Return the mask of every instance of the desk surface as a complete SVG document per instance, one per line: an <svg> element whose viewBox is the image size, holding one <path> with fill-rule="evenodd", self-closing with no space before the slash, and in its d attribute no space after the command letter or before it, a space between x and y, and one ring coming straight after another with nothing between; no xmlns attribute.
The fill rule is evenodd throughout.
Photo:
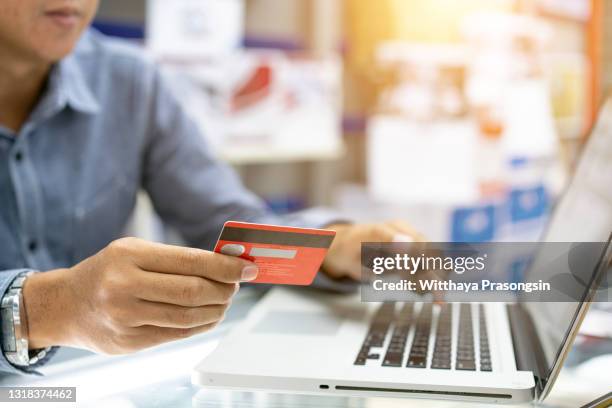
<svg viewBox="0 0 612 408"><path fill-rule="evenodd" d="M211 408L215 407L334 408L346 407L381 408L439 407L448 408L486 407L492 405L443 401L409 399L359 398L310 396L205 390L192 385L190 381L190 370L208 353L213 350L221 337L236 322L241 319L262 294L252 289L243 291L234 303L226 321L213 332L127 356L113 357L91 355L50 365L43 370L45 377L39 379L12 377L0 379L0 385L76 386L78 406L85 407L142 408L149 407L202 407ZM612 366L612 354L607 354L573 367L565 367L544 406L553 408L578 407L610 391L612 384L608 367ZM15 403L15 407L24 408L26 403ZM75 403L57 405L74 407ZM574 350L574 359L580 351ZM610 343L605 346L610 350Z"/></svg>

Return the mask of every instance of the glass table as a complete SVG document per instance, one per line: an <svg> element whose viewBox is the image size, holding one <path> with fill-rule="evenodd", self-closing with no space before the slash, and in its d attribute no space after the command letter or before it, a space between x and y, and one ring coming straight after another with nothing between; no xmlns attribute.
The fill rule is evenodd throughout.
<svg viewBox="0 0 612 408"><path fill-rule="evenodd" d="M80 357L68 359L59 354L58 361L41 369L45 376L40 378L26 377L5 377L0 380L0 386L72 386L77 388L77 403L47 404L36 404L31 406L101 407L130 408L169 407L178 408L255 407L292 408L335 408L348 407L353 408L436 407L451 408L484 407L492 405L437 400L341 397L276 394L261 392L223 391L204 389L192 385L190 379L191 369L213 349L225 333L245 316L248 311L262 295L263 291L252 287L243 289L235 299L226 319L215 331L127 356L109 357L74 351ZM608 367L612 367L612 344L608 341L600 351L604 355L564 368L550 396L543 406L553 408L578 407L612 390L612 381ZM571 361L583 361L581 345L577 344L574 348ZM28 403L15 403L14 406L24 408ZM583 350L593 350L590 345Z"/></svg>

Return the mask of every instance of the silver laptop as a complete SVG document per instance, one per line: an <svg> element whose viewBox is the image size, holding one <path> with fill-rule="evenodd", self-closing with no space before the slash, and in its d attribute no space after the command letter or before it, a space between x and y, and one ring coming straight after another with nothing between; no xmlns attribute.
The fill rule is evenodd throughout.
<svg viewBox="0 0 612 408"><path fill-rule="evenodd" d="M255 307L244 322L238 325L221 343L218 348L195 368L192 379L194 383L205 387L260 390L310 394L426 398L515 403L544 399L553 385L585 315L599 279L609 272L611 262L610 235L612 228L612 186L609 179L612 156L612 102L604 107L571 183L552 216L543 242L607 242L579 302L537 303L451 303L442 305L427 303L361 303L358 295L342 295L279 287L272 289Z"/></svg>

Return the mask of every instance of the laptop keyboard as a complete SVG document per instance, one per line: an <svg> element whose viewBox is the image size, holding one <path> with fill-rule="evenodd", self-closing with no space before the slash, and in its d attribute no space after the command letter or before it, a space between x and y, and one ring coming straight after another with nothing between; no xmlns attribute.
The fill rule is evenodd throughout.
<svg viewBox="0 0 612 408"><path fill-rule="evenodd" d="M453 346L453 306L449 304L434 306L430 303L423 303L419 311L412 303L402 303L398 309L393 301L382 304L373 316L369 330L355 360L354 365L366 365L368 360L377 360L384 366L393 367L428 368L444 370L452 369L470 371L492 371L491 359L483 304L478 305L478 346L476 352L476 342L474 337L472 309L470 304L459 304L459 309L455 344ZM436 322L434 320L434 307L439 309ZM433 345L430 338L432 334L435 336ZM436 325L433 331L432 324Z"/></svg>
<svg viewBox="0 0 612 408"><path fill-rule="evenodd" d="M412 308L412 304L405 304L401 310L396 321L392 336L382 364L385 366L401 366L404 353L406 347L407 337L411 324Z"/></svg>
<svg viewBox="0 0 612 408"><path fill-rule="evenodd" d="M490 353L487 330L486 326L484 308L482 304L479 305L479 333L480 365L480 371L492 371L492 367Z"/></svg>
<svg viewBox="0 0 612 408"><path fill-rule="evenodd" d="M430 332L431 328L432 310L432 304L423 304L423 307L416 322L416 327L411 349L408 358L407 366L421 368L426 367Z"/></svg>
<svg viewBox="0 0 612 408"><path fill-rule="evenodd" d="M451 369L452 337L452 309L450 305L444 303L441 308L438 320L433 357L431 365L431 368L444 369Z"/></svg>
<svg viewBox="0 0 612 408"><path fill-rule="evenodd" d="M460 308L459 327L457 344L456 365L456 370L469 370L471 371L475 370L475 362L474 341L472 327L473 324L471 310L470 306L466 304L461 304Z"/></svg>

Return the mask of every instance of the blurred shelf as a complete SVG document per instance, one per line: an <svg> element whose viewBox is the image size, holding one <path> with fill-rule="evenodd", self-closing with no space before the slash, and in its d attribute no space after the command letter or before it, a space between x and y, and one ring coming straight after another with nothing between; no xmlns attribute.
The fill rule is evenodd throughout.
<svg viewBox="0 0 612 408"><path fill-rule="evenodd" d="M237 165L260 164L313 161L330 161L339 159L345 154L345 148L344 144L340 142L337 146L330 146L326 148L316 148L299 150L295 149L274 147L255 147L235 149L221 149L218 154L221 159L231 164Z"/></svg>
<svg viewBox="0 0 612 408"><path fill-rule="evenodd" d="M547 19L554 21L579 25L586 25L588 19L571 15L570 14L566 14L559 12L542 9L538 11L538 16Z"/></svg>
<svg viewBox="0 0 612 408"><path fill-rule="evenodd" d="M541 1L536 7L537 12L540 17L558 21L578 24L583 25L587 23L590 17L592 11L590 5L590 0L576 0L572 1L564 0L549 0L545 1Z"/></svg>

